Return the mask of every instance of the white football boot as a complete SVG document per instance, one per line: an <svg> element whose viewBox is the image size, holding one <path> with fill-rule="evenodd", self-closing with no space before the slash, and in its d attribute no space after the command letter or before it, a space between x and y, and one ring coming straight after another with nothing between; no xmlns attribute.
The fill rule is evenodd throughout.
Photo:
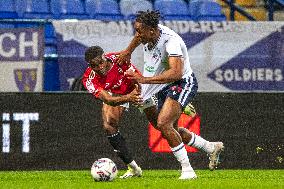
<svg viewBox="0 0 284 189"><path fill-rule="evenodd" d="M181 176L179 178L180 180L184 180L195 179L197 178L197 176L191 166L187 167L183 167L181 172Z"/></svg>
<svg viewBox="0 0 284 189"><path fill-rule="evenodd" d="M224 146L222 142L213 142L214 144L214 149L212 153L208 155L210 156L209 157L210 163L209 161L209 166L208 166L211 171L212 171L217 168L217 167L220 163L220 161L219 157L221 152L224 151Z"/></svg>
<svg viewBox="0 0 284 189"><path fill-rule="evenodd" d="M187 180L196 179L197 177L197 176L193 170L189 171L182 171L181 176L178 178L181 180Z"/></svg>
<svg viewBox="0 0 284 189"><path fill-rule="evenodd" d="M142 170L139 166L137 169L132 169L132 168L128 166L128 171L127 169L126 173L119 177L122 179L125 179L133 177L141 177L142 175Z"/></svg>

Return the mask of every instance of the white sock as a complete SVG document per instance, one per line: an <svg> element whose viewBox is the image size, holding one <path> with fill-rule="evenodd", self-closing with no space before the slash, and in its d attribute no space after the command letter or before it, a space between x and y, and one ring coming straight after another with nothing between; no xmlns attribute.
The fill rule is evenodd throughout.
<svg viewBox="0 0 284 189"><path fill-rule="evenodd" d="M133 161L128 164L127 165L133 169L136 170L138 167L137 163L133 160Z"/></svg>
<svg viewBox="0 0 284 189"><path fill-rule="evenodd" d="M214 144L193 133L194 132L190 132L192 135L192 137L189 143L187 144L190 146L192 146L199 149L204 151L208 154L211 154L213 152L214 148Z"/></svg>
<svg viewBox="0 0 284 189"><path fill-rule="evenodd" d="M182 169L182 170L193 171L193 168L192 168L190 163L189 160L187 153L187 152L183 143L182 143L177 146L173 148L171 148L171 149L177 160L181 163Z"/></svg>

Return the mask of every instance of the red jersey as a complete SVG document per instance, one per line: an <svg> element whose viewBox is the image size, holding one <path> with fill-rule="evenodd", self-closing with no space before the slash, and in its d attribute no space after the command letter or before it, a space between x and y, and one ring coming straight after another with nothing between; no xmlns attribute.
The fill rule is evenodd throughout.
<svg viewBox="0 0 284 189"><path fill-rule="evenodd" d="M121 66L117 64L117 56L119 55L112 53L108 53L110 54L105 54L104 57L109 60L114 64L105 76L98 75L89 67L87 68L82 79L83 84L86 89L96 97L98 97L101 91L103 90L108 91L115 94L120 94L122 95L130 93L135 87L134 82L130 79L129 79L125 76L125 72L129 70L132 70L137 72L140 73L135 67L135 66L131 64L129 65L125 64L121 65Z"/></svg>

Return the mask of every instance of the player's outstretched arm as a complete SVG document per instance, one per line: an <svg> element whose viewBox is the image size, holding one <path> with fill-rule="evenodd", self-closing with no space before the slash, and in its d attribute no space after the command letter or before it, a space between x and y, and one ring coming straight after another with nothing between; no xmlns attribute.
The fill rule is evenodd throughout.
<svg viewBox="0 0 284 189"><path fill-rule="evenodd" d="M117 53L119 54L117 61L118 64L121 65L125 63L130 64L131 55L136 48L141 44L141 39L136 33L135 35L126 49Z"/></svg>
<svg viewBox="0 0 284 189"><path fill-rule="evenodd" d="M138 104L142 102L142 98L140 96L141 93L139 92L137 88L136 88L130 93L125 95L117 96L113 96L111 95L106 91L105 90L101 91L98 97L100 99L105 103L112 106L115 106L123 104L127 102L131 102L135 104Z"/></svg>
<svg viewBox="0 0 284 189"><path fill-rule="evenodd" d="M128 78L137 81L138 83L147 84L155 84L168 83L176 81L181 79L182 78L183 62L181 58L179 57L169 57L169 69L158 75L151 77L145 77L140 74L136 73L132 71L127 71L126 74Z"/></svg>

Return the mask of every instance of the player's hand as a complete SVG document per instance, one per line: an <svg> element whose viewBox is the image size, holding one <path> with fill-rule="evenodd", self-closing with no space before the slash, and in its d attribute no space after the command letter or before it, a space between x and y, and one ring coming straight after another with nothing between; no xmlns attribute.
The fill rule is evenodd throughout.
<svg viewBox="0 0 284 189"><path fill-rule="evenodd" d="M135 84L135 89L140 93L141 93L141 89L142 91L141 86L138 82L136 83Z"/></svg>
<svg viewBox="0 0 284 189"><path fill-rule="evenodd" d="M131 70L127 71L126 70L126 74L127 78L137 81L138 83L142 83L142 84L146 82L146 78L144 77L140 74L136 72L130 71Z"/></svg>
<svg viewBox="0 0 284 189"><path fill-rule="evenodd" d="M141 44L141 39L140 35L136 32L134 37L127 48L124 50L120 52L118 52L119 56L118 54L117 62L119 65L126 64L130 64L131 55L132 53L136 48L137 47Z"/></svg>
<svg viewBox="0 0 284 189"><path fill-rule="evenodd" d="M123 51L117 52L118 53L117 62L119 65L128 64L130 64L131 54L132 53L126 50Z"/></svg>
<svg viewBox="0 0 284 189"><path fill-rule="evenodd" d="M141 95L141 90L140 90L138 85L135 85L135 89L130 93L128 95L129 101L136 105L140 105L143 101L143 98L139 95Z"/></svg>

